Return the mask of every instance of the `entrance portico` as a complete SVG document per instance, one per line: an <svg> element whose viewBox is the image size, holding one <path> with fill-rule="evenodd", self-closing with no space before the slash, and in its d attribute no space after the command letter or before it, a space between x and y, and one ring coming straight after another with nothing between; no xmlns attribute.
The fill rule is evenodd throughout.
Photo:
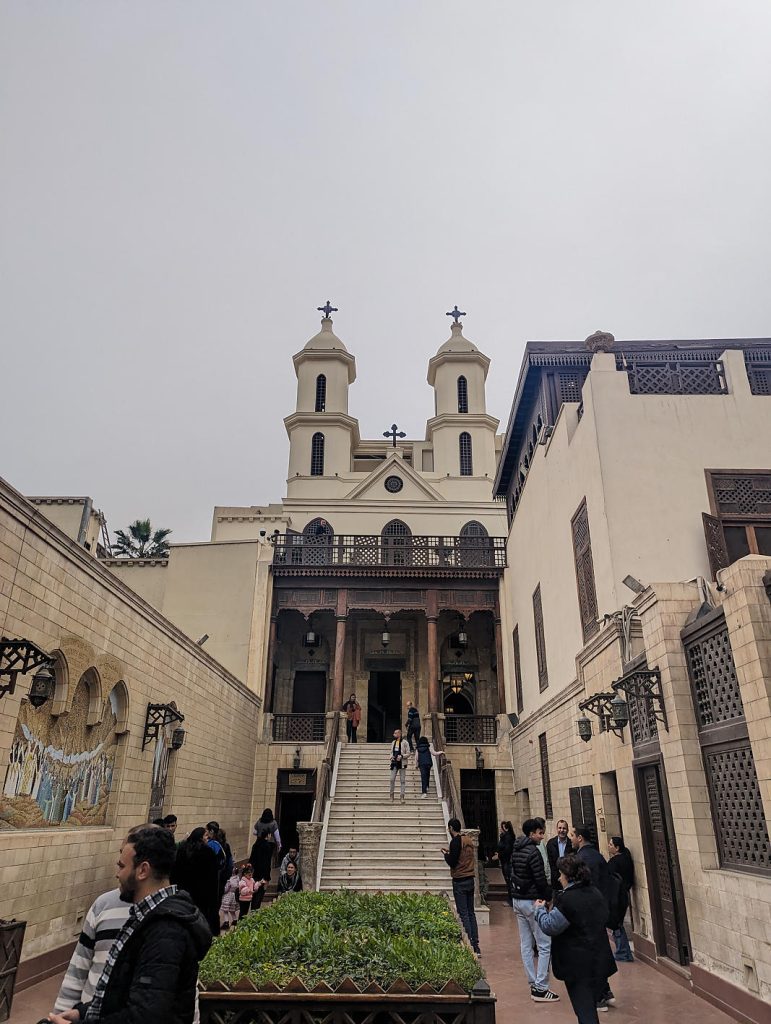
<svg viewBox="0 0 771 1024"><path fill-rule="evenodd" d="M498 603L498 582L503 569L503 550L497 538L481 538L477 550L465 539L442 537L407 537L397 565L391 557L376 559L380 537L327 538L323 558L317 541L308 546L292 536L275 539L272 617L275 637L267 667L268 711L279 717L286 732L275 739L318 741L318 731L310 735L306 716L340 709L350 693L355 693L363 709L359 738L383 742L404 722L406 700L412 700L423 714L436 712L462 716L471 743L476 735L472 719L496 715L503 710Z"/></svg>

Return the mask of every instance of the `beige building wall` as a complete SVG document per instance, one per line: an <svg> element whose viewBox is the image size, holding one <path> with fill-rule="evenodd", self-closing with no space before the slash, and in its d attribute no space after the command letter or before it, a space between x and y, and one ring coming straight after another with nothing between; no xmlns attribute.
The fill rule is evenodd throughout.
<svg viewBox="0 0 771 1024"><path fill-rule="evenodd" d="M57 652L57 689L54 699L41 709L66 724L74 693L84 673L88 681L92 712L97 714L113 685L124 683L126 700L118 720L116 767L104 826L13 828L6 817L0 824L0 916L28 921L23 956L28 959L63 946L68 951L80 929L83 915L95 896L112 887L117 849L128 828L148 819L154 744L141 751L147 704L174 701L185 717L186 743L171 755L164 811L178 814L181 834L215 816L229 834L235 853L246 853L252 819L253 766L258 735L259 698L99 562L73 542L5 482L0 482L0 631L5 636L27 638L49 653ZM29 686L30 678L20 675L15 693L0 699L0 761L7 766L19 710Z"/></svg>

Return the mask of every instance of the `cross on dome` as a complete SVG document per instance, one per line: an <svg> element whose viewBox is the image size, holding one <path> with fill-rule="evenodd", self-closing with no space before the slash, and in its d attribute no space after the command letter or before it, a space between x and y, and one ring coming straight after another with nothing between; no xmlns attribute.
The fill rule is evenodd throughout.
<svg viewBox="0 0 771 1024"><path fill-rule="evenodd" d="M459 318L466 315L465 311L460 311L457 305L455 305L453 310L445 314L454 318L455 325L459 323Z"/></svg>
<svg viewBox="0 0 771 1024"><path fill-rule="evenodd" d="M321 307L317 307L317 311L323 312L325 317L325 318L329 319L332 312L337 312L339 308L331 306L330 300L328 298L325 305Z"/></svg>

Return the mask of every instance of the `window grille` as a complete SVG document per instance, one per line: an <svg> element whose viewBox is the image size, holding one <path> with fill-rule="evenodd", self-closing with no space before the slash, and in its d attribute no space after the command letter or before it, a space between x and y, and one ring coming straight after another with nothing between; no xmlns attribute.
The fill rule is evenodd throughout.
<svg viewBox="0 0 771 1024"><path fill-rule="evenodd" d="M572 519L571 524L580 616L584 642L588 641L599 629L597 601L586 499L584 499Z"/></svg>
<svg viewBox="0 0 771 1024"><path fill-rule="evenodd" d="M403 521L395 519L386 524L382 531L383 545L383 557L386 564L395 565L409 565L412 557L412 549L410 540L412 536L410 528Z"/></svg>
<svg viewBox="0 0 771 1024"><path fill-rule="evenodd" d="M472 443L471 435L467 432L461 432L459 439L460 476L473 476Z"/></svg>
<svg viewBox="0 0 771 1024"><path fill-rule="evenodd" d="M460 533L460 538L487 538L489 535L485 527L477 521L470 521L461 528Z"/></svg>
<svg viewBox="0 0 771 1024"><path fill-rule="evenodd" d="M707 475L712 507L717 515L702 514L707 549L712 575L747 554L771 554L771 473L764 471L729 473L708 470Z"/></svg>
<svg viewBox="0 0 771 1024"><path fill-rule="evenodd" d="M517 713L521 714L524 708L522 677L521 665L520 642L519 638L518 625L516 625L513 631L512 636L514 663L514 670L516 703Z"/></svg>
<svg viewBox="0 0 771 1024"><path fill-rule="evenodd" d="M542 693L548 686L548 676L546 652L543 615L540 582L533 594L533 607L535 638L538 669L539 689Z"/></svg>
<svg viewBox="0 0 771 1024"><path fill-rule="evenodd" d="M629 380L630 393L635 394L690 394L694 395L725 394L727 390L722 362L711 353L702 351L694 352L675 351L668 352L616 354L616 369L626 370Z"/></svg>
<svg viewBox="0 0 771 1024"><path fill-rule="evenodd" d="M582 398L582 387L586 377L586 373L580 370L574 372L570 371L561 371L555 375L555 380L558 400L560 405L567 402L580 402Z"/></svg>
<svg viewBox="0 0 771 1024"><path fill-rule="evenodd" d="M540 764L544 799L544 815L546 819L551 819L553 815L552 799L548 752L546 733L543 733L538 736Z"/></svg>
<svg viewBox="0 0 771 1024"><path fill-rule="evenodd" d="M316 476L324 476L324 464L325 438L323 433L317 432L312 436L311 453L311 467L310 474Z"/></svg>
<svg viewBox="0 0 771 1024"><path fill-rule="evenodd" d="M771 846L743 704L727 626L723 612L717 612L685 631L683 639L712 812L713 824L721 866L771 875Z"/></svg>
<svg viewBox="0 0 771 1024"><path fill-rule="evenodd" d="M752 395L771 396L771 349L744 352L744 357Z"/></svg>
<svg viewBox="0 0 771 1024"><path fill-rule="evenodd" d="M326 376L323 374L319 374L316 379L315 412L324 412L326 404Z"/></svg>
<svg viewBox="0 0 771 1024"><path fill-rule="evenodd" d="M459 413L468 413L468 391L467 380L465 376L459 376L457 382L457 388L458 410Z"/></svg>

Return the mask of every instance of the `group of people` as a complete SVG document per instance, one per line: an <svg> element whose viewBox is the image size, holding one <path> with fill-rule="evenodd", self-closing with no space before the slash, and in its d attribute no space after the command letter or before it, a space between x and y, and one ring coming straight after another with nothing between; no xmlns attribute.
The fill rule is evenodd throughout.
<svg viewBox="0 0 771 1024"><path fill-rule="evenodd" d="M633 961L633 954L623 925L634 880L634 868L631 855L620 836L611 838L607 861L593 842L592 829L582 825L571 827L563 818L557 822L557 834L545 843L545 819L531 817L522 824L522 836L517 837L509 820L502 822L497 855L506 882L520 937L521 956L533 1002L553 1002L560 998L549 986L549 966L557 978L564 981L579 1024L597 1024L598 1015L616 1002L608 980L617 971L616 961ZM607 932L612 931L616 949L612 954Z"/></svg>
<svg viewBox="0 0 771 1024"><path fill-rule="evenodd" d="M97 897L86 915L83 928L48 1021L59 1023L85 1021L162 1020L171 1024L190 1024L199 1020L196 987L198 966L215 936L261 905L271 878L273 860L281 847L281 837L272 810L267 807L256 824L250 860L236 865L226 835L215 820L192 830L184 840L176 842L177 818L173 814L131 829L121 847L117 867L118 887ZM290 846L279 866L278 896L302 890L299 848Z"/></svg>

